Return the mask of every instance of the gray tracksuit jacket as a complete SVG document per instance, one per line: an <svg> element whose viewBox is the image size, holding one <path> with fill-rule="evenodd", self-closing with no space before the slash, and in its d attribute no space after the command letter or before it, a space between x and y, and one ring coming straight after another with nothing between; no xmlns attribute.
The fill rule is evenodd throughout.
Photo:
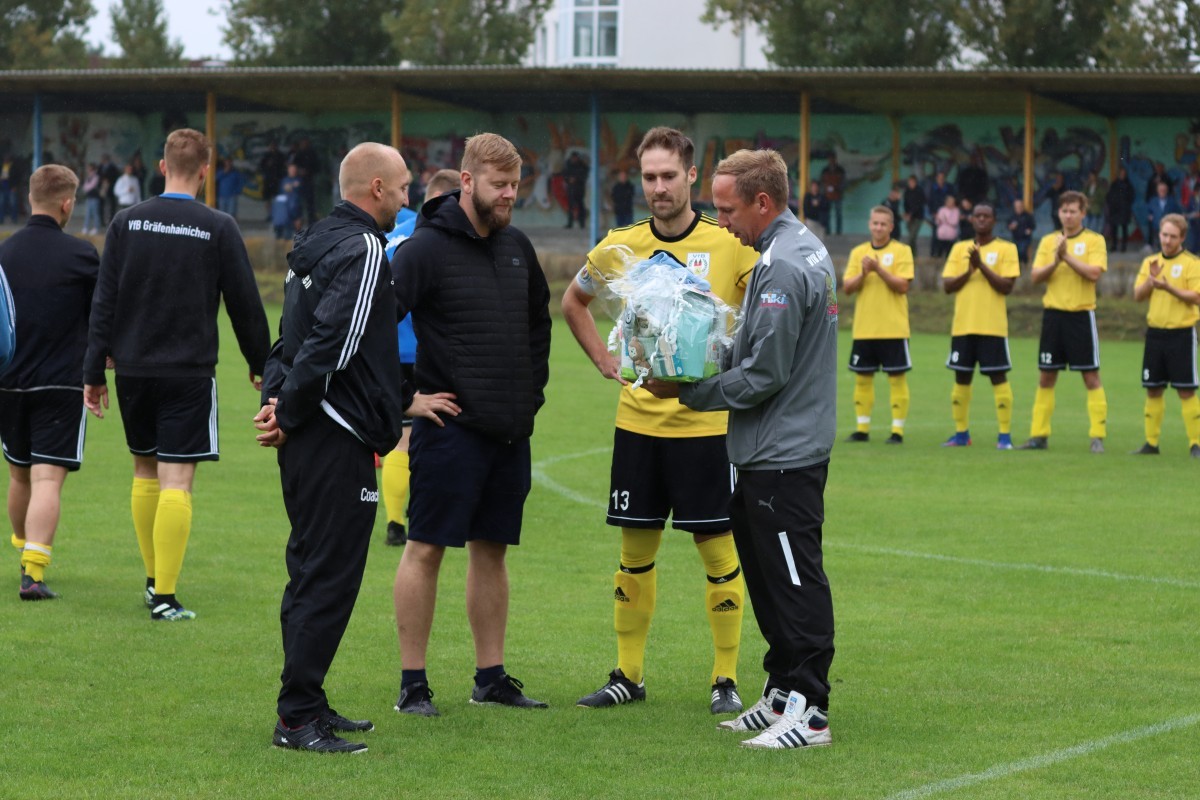
<svg viewBox="0 0 1200 800"><path fill-rule="evenodd" d="M836 431L837 298L834 267L825 245L787 209L768 225L754 247L760 254L745 295L743 323L733 342L732 369L704 381L681 386L680 402L699 411L730 409L727 444L730 461L739 469L748 471L797 469L818 465L829 459Z"/></svg>

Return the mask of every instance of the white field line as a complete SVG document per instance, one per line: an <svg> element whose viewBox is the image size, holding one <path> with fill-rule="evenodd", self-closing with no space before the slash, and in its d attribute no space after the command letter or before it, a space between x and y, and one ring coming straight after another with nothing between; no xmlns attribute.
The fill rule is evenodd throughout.
<svg viewBox="0 0 1200 800"><path fill-rule="evenodd" d="M889 796L886 800L916 800L1007 777L1017 773L1041 768L1094 753L1111 747L1130 743L1146 738L1176 731L1193 726L1200 722L1200 713L1141 728L1115 734L1099 739L1005 764L999 764L981 772L968 774L903 791Z"/></svg>
<svg viewBox="0 0 1200 800"><path fill-rule="evenodd" d="M1118 573L1095 569L1068 567L1016 562L1004 562L913 551L859 544L850 542L826 540L825 546L834 549L847 549L867 553L967 565L990 569L997 569L1070 575L1118 581L1172 586L1193 589L1200 588L1200 581ZM611 447L602 447L580 452L560 455L543 459L532 465L531 478L548 489L574 502L599 508L607 508L607 500L588 496L562 485L546 474L545 468L564 461L588 457L611 452Z"/></svg>

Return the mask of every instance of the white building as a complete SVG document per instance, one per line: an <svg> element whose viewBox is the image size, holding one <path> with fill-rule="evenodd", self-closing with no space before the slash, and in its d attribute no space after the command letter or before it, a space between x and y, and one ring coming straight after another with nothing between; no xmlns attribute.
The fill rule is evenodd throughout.
<svg viewBox="0 0 1200 800"><path fill-rule="evenodd" d="M716 28L700 20L705 6L704 0L557 0L539 26L527 64L536 67L588 66L592 67L722 69L763 69L769 67L765 54L766 39L756 25L748 23L740 34L730 22Z"/></svg>

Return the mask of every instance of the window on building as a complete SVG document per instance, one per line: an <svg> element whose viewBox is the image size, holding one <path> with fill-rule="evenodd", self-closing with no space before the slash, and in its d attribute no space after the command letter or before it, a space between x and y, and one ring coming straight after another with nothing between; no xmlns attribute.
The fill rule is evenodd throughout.
<svg viewBox="0 0 1200 800"><path fill-rule="evenodd" d="M619 0L574 0L573 21L573 44L572 53L574 60L579 62L602 63L615 63L618 55L619 45Z"/></svg>

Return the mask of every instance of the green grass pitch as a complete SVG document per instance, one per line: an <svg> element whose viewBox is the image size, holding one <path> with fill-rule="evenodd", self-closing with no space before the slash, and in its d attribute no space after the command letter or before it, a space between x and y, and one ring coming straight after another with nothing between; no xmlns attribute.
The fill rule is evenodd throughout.
<svg viewBox="0 0 1200 800"><path fill-rule="evenodd" d="M997 452L990 384L977 377L970 449L945 450L952 376L943 366L948 337L920 334L913 338L912 409L904 446L885 447L887 383L879 377L873 442L835 447L827 492L826 559L835 597L838 648L831 675L834 746L809 752L748 752L715 726L707 708L711 654L698 556L686 535L668 535L660 555L659 603L647 654L648 703L599 711L575 708L575 699L599 686L615 663L610 594L619 538L603 524L616 385L600 380L559 320L556 324L551 380L533 444L535 476L521 547L512 551L507 666L550 711L523 712L467 705L474 659L463 603L464 553L451 553L444 568L428 668L442 718L411 719L392 712L400 677L390 589L400 551L385 547L382 505L360 600L326 685L335 708L376 721L365 757L314 756L269 748L281 657L277 616L287 532L272 452L254 447L250 419L258 406L226 325L220 374L222 460L199 467L193 528L179 596L200 615L194 624L152 625L142 604L142 569L129 519L130 464L115 407L104 421L90 421L84 469L68 479L50 583L62 600L25 604L17 600L17 558L11 553L0 611L0 656L5 691L0 713L0 798L426 797L431 798L795 797L800 798L1180 798L1200 796L1200 687L1196 668L1200 609L1200 463L1188 458L1176 397L1170 393L1160 458L1127 456L1143 440L1139 342L1104 343L1103 370L1110 406L1108 454L1089 454L1082 382L1072 374L1061 380L1050 452ZM1016 441L1026 438L1036 378L1033 340L1013 340ZM762 641L747 613L739 675L744 697L752 702L761 684ZM850 373L841 371L839 441L853 428Z"/></svg>

